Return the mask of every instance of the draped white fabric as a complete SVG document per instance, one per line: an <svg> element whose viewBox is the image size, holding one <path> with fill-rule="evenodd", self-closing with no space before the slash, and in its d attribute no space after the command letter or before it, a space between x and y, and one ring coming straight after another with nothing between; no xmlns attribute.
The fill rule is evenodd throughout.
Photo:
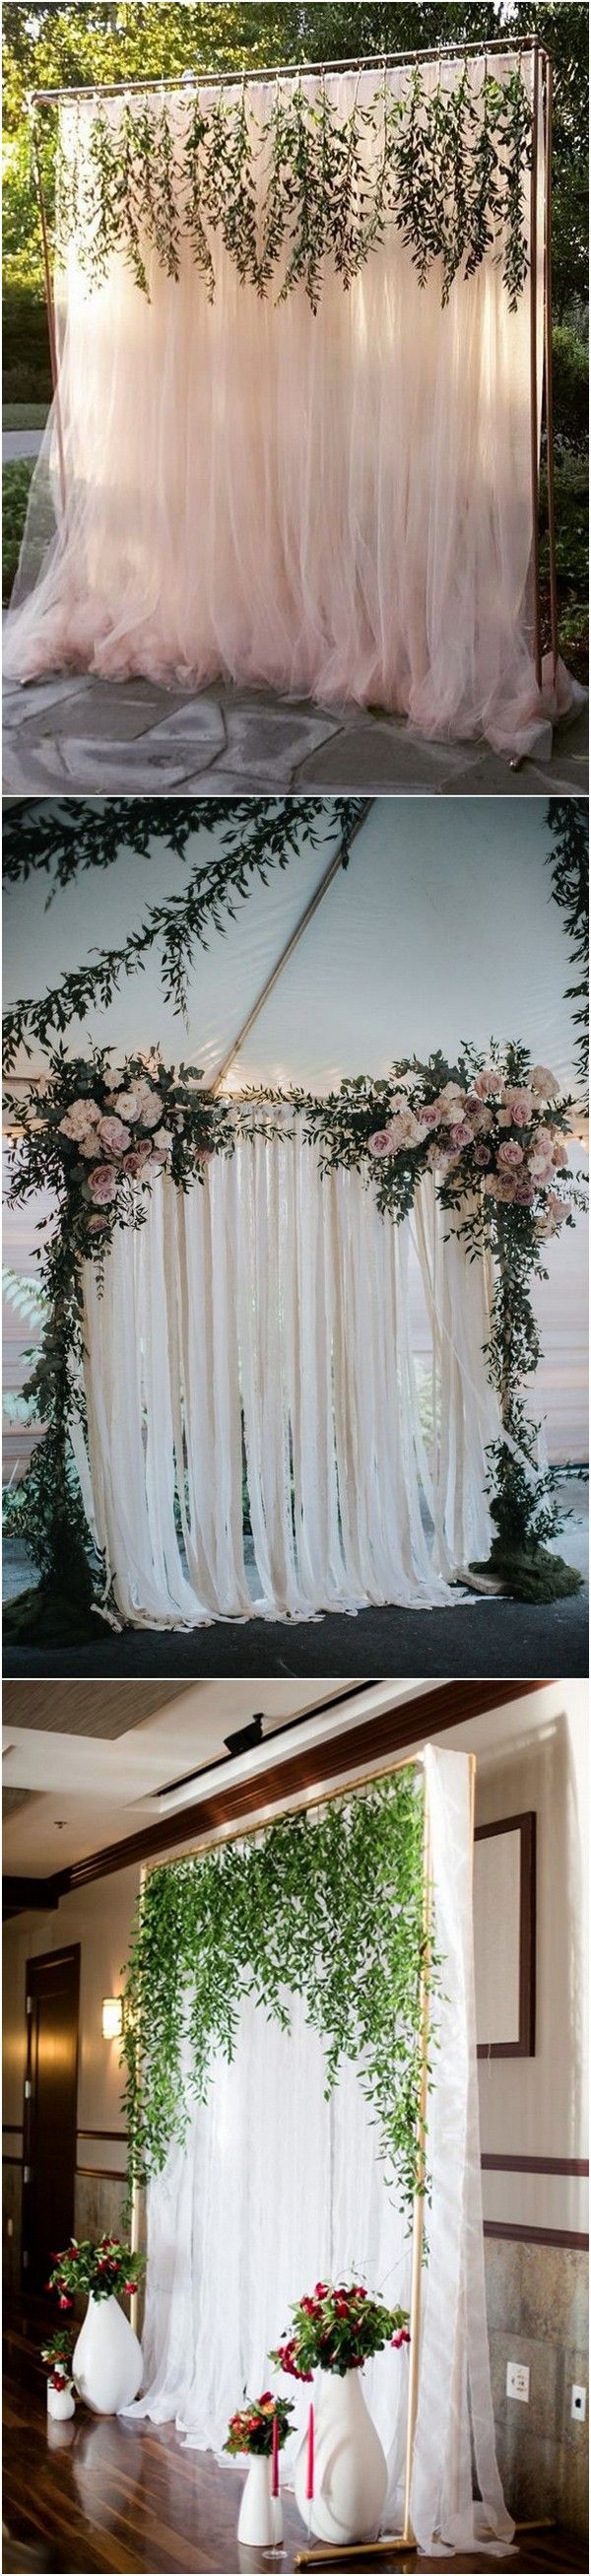
<svg viewBox="0 0 591 2576"><path fill-rule="evenodd" d="M427 1607L454 1601L448 1580L490 1545L485 1448L498 1432L498 1408L484 1366L490 1283L485 1265L469 1261L427 1178L418 1203L417 1247L433 1318L433 1437L426 1449L410 1338L407 1281L412 1229L379 1216L374 1196L353 1170L324 1175L296 1120L294 1133L241 1138L232 1157L211 1160L204 1181L183 1195L167 1178L153 1186L143 1226L116 1232L101 1291L90 1263L84 1277L85 1382L94 1520L121 1616L135 1626L196 1626L211 1618L294 1617L385 1602ZM243 1539L243 1435L256 1568L249 1586Z"/></svg>
<svg viewBox="0 0 591 2576"><path fill-rule="evenodd" d="M164 2423L174 2418L192 2446L220 2451L228 2422L244 2386L255 2396L274 2377L266 2356L288 2323L288 2305L319 2277L361 2276L393 2304L410 2305L410 2245L404 2222L376 2151L375 2130L354 2067L346 2065L331 2100L325 2100L323 2050L297 1999L290 1998L290 2034L280 2032L250 2000L244 2002L234 2063L216 2066L207 2105L194 2108L186 2145L172 2150L164 2172L148 2190L148 2260L144 2346L145 2392L130 2414ZM435 1939L443 1959L428 2119L431 2196L423 2292L419 2399L411 2499L412 2522L421 2547L431 2550L435 2541L469 2550L485 2530L507 2541L513 2528L504 2507L496 2463L483 2285L482 2225L474 2018L468 1757L427 1748ZM401 2527L408 2356L387 2351L367 2367L363 2384L390 2463L389 2527ZM311 2392L290 2382L296 2432L283 2457L288 2483ZM470 2425L481 2505L472 2499Z"/></svg>
<svg viewBox="0 0 591 2576"><path fill-rule="evenodd" d="M181 242L178 284L144 244L150 301L140 292L121 253L112 253L104 283L91 292L74 242L58 275L59 409L54 405L34 479L22 565L6 636L5 668L22 679L56 667L88 668L110 678L138 673L195 687L219 677L329 701L356 700L406 713L420 733L437 737L485 735L502 752L550 749L552 723L578 695L562 664L537 687L532 656L530 282L512 312L494 251L469 280L458 275L442 310L440 262L422 288L402 236L393 225L345 292L339 275L327 271L317 314L300 284L283 305L241 282L234 262L215 237L216 295L211 305L188 241ZM376 96L376 75L330 75L327 89L342 115ZM538 349L542 349L543 137L540 119L538 155ZM263 123L273 107L273 83L248 86L249 109ZM63 103L65 134L74 117L87 133L93 105ZM425 66L425 88L457 78L457 64ZM380 115L368 122L364 150L380 162ZM396 66L386 76L395 99L409 80ZM186 102L169 93L169 119L182 121ZM482 58L469 67L476 98L485 71ZM102 112L116 127L122 103L114 99ZM108 782L108 745L104 743L100 778ZM522 67L531 91L532 57Z"/></svg>

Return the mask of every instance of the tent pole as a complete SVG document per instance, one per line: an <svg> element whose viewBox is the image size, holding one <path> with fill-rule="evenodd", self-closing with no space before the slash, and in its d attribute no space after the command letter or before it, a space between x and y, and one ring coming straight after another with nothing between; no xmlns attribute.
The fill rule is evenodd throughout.
<svg viewBox="0 0 591 2576"><path fill-rule="evenodd" d="M239 1030L208 1088L213 1096L217 1094L228 1070L259 1017L281 974L291 958L335 877L341 868L345 855L345 844L341 835L338 851L333 857L318 886L268 977L251 1010ZM370 797L365 799L348 835L346 846L347 858L354 841L364 825L375 799Z"/></svg>
<svg viewBox="0 0 591 2576"><path fill-rule="evenodd" d="M66 480L58 373L57 339L55 317L55 307L41 164L37 134L33 123L33 154L40 219L51 369L57 441L62 509L65 514L66 502Z"/></svg>
<svg viewBox="0 0 591 2576"><path fill-rule="evenodd" d="M533 87L530 198L530 419L531 465L532 552L534 595L534 650L537 687L541 689L542 671L540 601L539 495L537 300L538 294L538 154L539 132L539 53L537 43L533 44Z"/></svg>

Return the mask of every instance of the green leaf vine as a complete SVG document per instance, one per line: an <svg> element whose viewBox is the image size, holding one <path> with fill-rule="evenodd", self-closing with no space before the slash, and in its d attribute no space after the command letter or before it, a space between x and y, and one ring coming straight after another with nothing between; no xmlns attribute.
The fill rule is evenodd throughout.
<svg viewBox="0 0 591 2576"><path fill-rule="evenodd" d="M99 950L39 998L25 998L4 1014L4 1068L11 1073L20 1048L45 1047L75 1020L84 1019L94 1004L107 1008L123 977L142 970L154 946L160 949L163 990L178 1014L185 1012L191 964L198 946L207 947L211 931L222 933L256 882L266 885L275 866L283 869L307 846L332 848L326 833L327 807L323 797L272 799L205 800L201 802L113 799L103 804L26 802L8 811L3 859L5 883L44 873L53 879L53 892L88 867L108 867L127 846L147 857L163 844L190 867L183 892L148 907L140 927L121 948ZM342 866L347 866L351 841L366 801L361 798L331 799L330 824L340 841ZM192 858L196 840L202 833L215 835L216 852L204 860Z"/></svg>
<svg viewBox="0 0 591 2576"><path fill-rule="evenodd" d="M279 1819L246 1838L149 1871L137 1908L122 2007L130 2186L162 2170L172 2144L186 2136L193 2101L205 2102L216 2058L234 2059L243 1997L250 1995L285 2032L290 2028L289 1994L299 1995L325 2050L327 2099L346 2059L353 2062L376 2123L387 2180L410 2217L415 2188L424 2188L418 2113L421 2067L421 1987L436 1988L438 1961L428 1954L423 1901L423 1802L412 1767L335 1800L315 1814L305 1811Z"/></svg>
<svg viewBox="0 0 591 2576"><path fill-rule="evenodd" d="M588 804L584 798L573 797L564 799L551 799L546 810L552 848L548 863L551 871L553 898L563 913L573 964L578 971L578 980L567 987L565 997L575 1005L572 1016L577 1034L575 1042L575 1059L582 1082L587 1084L589 1068L589 837Z"/></svg>
<svg viewBox="0 0 591 2576"><path fill-rule="evenodd" d="M456 275L471 276L490 253L499 260L510 309L517 307L528 273L526 186L531 157L531 109L519 59L504 73L486 68L475 80L467 58L451 84L440 76L431 90L419 65L410 66L402 95L394 97L385 68L371 96L360 101L358 81L350 108L343 114L330 92L327 74L310 90L301 71L289 86L278 78L269 117L260 122L244 81L221 87L209 104L194 87L163 100L125 98L108 108L101 101L89 120L70 110L62 121L58 157L58 251L74 238L90 287L103 283L113 255L122 255L143 294L149 295L148 254L171 278L179 278L182 244L186 241L212 301L215 294L215 245L220 239L243 284L282 303L302 283L314 314L319 310L326 267L331 264L346 290L393 226L400 231L422 285L439 262L444 305Z"/></svg>

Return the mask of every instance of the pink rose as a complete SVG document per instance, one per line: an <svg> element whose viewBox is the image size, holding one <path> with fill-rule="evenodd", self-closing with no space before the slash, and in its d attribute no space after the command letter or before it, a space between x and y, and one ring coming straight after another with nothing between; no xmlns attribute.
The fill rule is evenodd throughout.
<svg viewBox="0 0 591 2576"><path fill-rule="evenodd" d="M516 1187L515 1194L516 1204L527 1206L532 1205L535 1194L535 1185L530 1181L524 1180L520 1180Z"/></svg>
<svg viewBox="0 0 591 2576"><path fill-rule="evenodd" d="M450 1143L458 1150L472 1143L472 1130L465 1121L452 1127L450 1133Z"/></svg>
<svg viewBox="0 0 591 2576"><path fill-rule="evenodd" d="M475 1076L474 1088L480 1099L486 1099L495 1095L499 1088L499 1076L493 1067L485 1067Z"/></svg>
<svg viewBox="0 0 591 2576"><path fill-rule="evenodd" d="M97 1165L88 1175L88 1188L93 1198L100 1204L107 1204L116 1198L117 1184L117 1179L112 1167L105 1165Z"/></svg>
<svg viewBox="0 0 591 2576"><path fill-rule="evenodd" d="M568 1150L563 1139L558 1137L551 1147L551 1162L554 1168L568 1168L569 1157Z"/></svg>
<svg viewBox="0 0 591 2576"><path fill-rule="evenodd" d="M565 1216L569 1211L572 1203L568 1200L564 1200L556 1192L551 1192L548 1197L547 1204L548 1211L558 1222L562 1222Z"/></svg>
<svg viewBox="0 0 591 2576"><path fill-rule="evenodd" d="M368 1151L376 1158L381 1158L390 1154L392 1150L390 1138L390 1127L375 1132L369 1140Z"/></svg>
<svg viewBox="0 0 591 2576"><path fill-rule="evenodd" d="M101 1119L98 1132L101 1144L110 1152L116 1155L123 1154L131 1141L129 1130L117 1116L109 1116Z"/></svg>
<svg viewBox="0 0 591 2576"><path fill-rule="evenodd" d="M524 1159L523 1148L514 1140L510 1139L500 1145L498 1151L498 1164L503 1170L515 1168L523 1163Z"/></svg>
<svg viewBox="0 0 591 2576"><path fill-rule="evenodd" d="M85 1159L96 1159L100 1149L100 1140L96 1131L92 1131L78 1139L78 1154Z"/></svg>
<svg viewBox="0 0 591 2576"><path fill-rule="evenodd" d="M417 1106L416 1117L422 1128L431 1129L439 1123L439 1113L436 1102L434 1102Z"/></svg>
<svg viewBox="0 0 591 2576"><path fill-rule="evenodd" d="M148 1094L141 1096L140 1117L140 1122L143 1127L150 1130L158 1126L161 1117L163 1104L160 1096L157 1092L153 1091Z"/></svg>
<svg viewBox="0 0 591 2576"><path fill-rule="evenodd" d="M477 1144L474 1151L474 1162L480 1167L490 1166L491 1156L490 1150L485 1144Z"/></svg>
<svg viewBox="0 0 591 2576"><path fill-rule="evenodd" d="M134 1179L144 1174L151 1159L149 1150L138 1148L130 1151L125 1157L122 1168L128 1176Z"/></svg>
<svg viewBox="0 0 591 2576"><path fill-rule="evenodd" d="M517 1175L510 1173L498 1173L493 1176L493 1183L494 1195L500 1202L509 1204L515 1202L518 1186Z"/></svg>
<svg viewBox="0 0 591 2576"><path fill-rule="evenodd" d="M560 1081L551 1070L541 1065L537 1065L532 1069L531 1080L531 1086L534 1092L544 1099L552 1099L560 1093Z"/></svg>
<svg viewBox="0 0 591 2576"><path fill-rule="evenodd" d="M532 1090L525 1086L507 1087L505 1095L506 1105L510 1109L514 1123L520 1125L529 1124L536 1110L535 1098Z"/></svg>

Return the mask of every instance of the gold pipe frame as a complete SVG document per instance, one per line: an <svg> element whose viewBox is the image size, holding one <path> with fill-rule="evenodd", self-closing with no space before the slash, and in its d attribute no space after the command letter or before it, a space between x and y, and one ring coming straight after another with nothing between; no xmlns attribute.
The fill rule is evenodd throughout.
<svg viewBox="0 0 591 2576"><path fill-rule="evenodd" d="M424 2194L429 2032L429 1937L431 1916L430 1829L424 1747L396 1759L383 1769L359 1771L338 1784L292 1803L277 1804L270 1813L225 1832L222 1827L182 1850L143 1865L140 1878L140 1906L147 1876L155 1869L173 1867L186 1858L198 1858L211 1849L250 1838L285 1817L325 1806L405 1770L422 1770L424 1783L423 1880L423 1925L426 1938L420 1985L420 2076L417 2127L417 2166L418 2186L414 2193L410 2304L410 2357L406 2428L403 2532L359 2547L304 2549L295 2555L295 2569L336 2564L362 2555L363 2560L416 2548L410 2514L410 2496L418 2401L424 2232ZM476 1785L476 1755L469 1753L469 1828L471 1863L473 1852ZM140 2186L134 2181L132 2190L131 2249L138 2250ZM131 2303L133 2324L137 2311L137 2295Z"/></svg>

